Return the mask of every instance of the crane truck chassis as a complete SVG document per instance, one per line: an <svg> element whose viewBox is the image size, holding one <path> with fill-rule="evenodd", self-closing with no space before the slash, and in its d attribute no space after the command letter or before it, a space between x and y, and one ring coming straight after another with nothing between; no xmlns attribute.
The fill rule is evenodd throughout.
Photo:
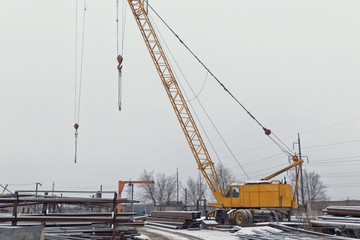
<svg viewBox="0 0 360 240"><path fill-rule="evenodd" d="M218 209L208 214L207 217L215 220L221 224L226 224L247 225L255 222L272 221L282 221L284 217L289 217L291 213L291 209L296 207L292 201L292 196L288 193L292 193L290 184L284 184L277 180L272 180L270 181L259 181L235 182L228 185L223 196L223 203L222 207L217 204L208 204L210 205L219 207Z"/></svg>
<svg viewBox="0 0 360 240"><path fill-rule="evenodd" d="M253 221L270 220L281 220L285 216L290 217L291 208L298 208L295 199L300 168L298 166L304 161L296 156L291 157L294 163L275 173L258 181L239 182L235 182L228 185L224 192L222 188L215 169L214 164L209 154L177 82L167 59L148 16L149 5L147 0L128 0L128 3L157 71L182 129L197 164L202 174L214 196L217 202L208 204L219 208L208 215L221 223L229 223L241 225L253 223ZM284 184L277 180L269 180L272 178L294 167L297 167L296 185L293 192L290 184ZM264 128L266 136L272 132Z"/></svg>

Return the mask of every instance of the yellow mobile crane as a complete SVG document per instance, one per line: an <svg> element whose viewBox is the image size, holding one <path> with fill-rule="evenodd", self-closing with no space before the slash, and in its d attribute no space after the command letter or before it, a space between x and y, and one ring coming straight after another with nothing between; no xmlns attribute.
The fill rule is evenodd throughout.
<svg viewBox="0 0 360 240"><path fill-rule="evenodd" d="M192 116L166 57L151 23L148 17L148 10L149 6L147 0L128 0L129 5L158 73L160 77L185 136L199 168L217 202L209 204L220 208L209 215L222 223L248 224L258 218L262 218L268 215L276 218L284 216L279 211L269 210L269 214L264 214L265 211L259 209L286 209L288 213L292 208L296 208L295 195L297 187L297 182L293 193L289 184L283 184L278 180L269 180L287 170L288 170L301 164L304 161L295 156L293 158L294 163L276 173L264 178L259 181L235 182L228 185L224 192L222 188L215 170L214 164L210 157L203 140ZM264 128L265 132L271 132Z"/></svg>

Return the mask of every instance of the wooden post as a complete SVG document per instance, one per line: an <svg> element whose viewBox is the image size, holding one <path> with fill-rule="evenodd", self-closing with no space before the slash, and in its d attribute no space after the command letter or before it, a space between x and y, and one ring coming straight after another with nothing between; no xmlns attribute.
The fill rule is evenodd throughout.
<svg viewBox="0 0 360 240"><path fill-rule="evenodd" d="M18 192L15 192L16 200L14 201L13 208L13 214L14 220L12 222L12 226L16 226L17 224L17 209L19 198Z"/></svg>
<svg viewBox="0 0 360 240"><path fill-rule="evenodd" d="M113 206L113 239L115 239L116 235L116 224L117 210L117 206L116 201L117 197L118 197L116 193L114 193Z"/></svg>

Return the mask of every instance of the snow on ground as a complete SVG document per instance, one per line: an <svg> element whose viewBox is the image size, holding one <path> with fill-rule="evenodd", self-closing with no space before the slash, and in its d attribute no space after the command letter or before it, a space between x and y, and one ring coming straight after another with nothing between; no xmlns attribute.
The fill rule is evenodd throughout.
<svg viewBox="0 0 360 240"><path fill-rule="evenodd" d="M279 233L284 231L268 226L257 226L253 227L250 227L242 228L237 232L240 233L248 235L254 235L257 234L253 231L260 232L266 232Z"/></svg>
<svg viewBox="0 0 360 240"><path fill-rule="evenodd" d="M213 240L220 240L218 239L225 240L229 240L240 239L234 235L235 234L229 232L225 232L213 230L202 230L200 231L187 231L190 235L204 239Z"/></svg>
<svg viewBox="0 0 360 240"><path fill-rule="evenodd" d="M233 240L238 239L236 240L240 239L234 235L234 233L212 230L203 229L199 230L194 230L180 229L176 230L170 229L166 229L165 233L163 228L152 227L145 229L149 232L151 232L163 235L174 240L188 240L189 238L182 236L176 235L179 233L189 235L203 239L210 240Z"/></svg>

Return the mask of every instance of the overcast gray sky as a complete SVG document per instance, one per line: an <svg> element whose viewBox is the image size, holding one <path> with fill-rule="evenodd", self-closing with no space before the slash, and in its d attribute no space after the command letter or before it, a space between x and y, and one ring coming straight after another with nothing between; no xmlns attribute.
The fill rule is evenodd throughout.
<svg viewBox="0 0 360 240"><path fill-rule="evenodd" d="M54 180L56 190L97 190L102 183L104 190L116 190L118 180L136 179L144 169L158 173L175 174L178 167L180 180L185 182L188 177L198 175L195 162L128 6L124 39L123 96L123 111L117 111L116 1L91 0L87 3L78 153L78 163L74 165L74 151L75 11L75 1L23 0L0 0L0 110L1 114L0 135L0 184L9 184L10 190L35 188L36 181L43 183L42 189L50 189ZM359 92L360 88L360 28L359 1L342 0L306 1L289 1L281 0L177 1L151 0L151 5L211 70L263 125L269 128L291 148L300 132L304 155L309 156L304 168L317 171L328 186L328 194L333 199L359 198L360 132ZM212 78L208 77L199 99L250 177L257 180L287 165L287 158L263 133L261 129L222 89ZM152 14L162 36L194 90L198 94L205 80L206 72ZM196 101L192 101L224 165L232 169L240 181L246 177L204 118ZM83 1L79 1L79 35L82 30L81 24ZM214 162L218 162L208 143ZM186 86L185 90L191 99L192 94ZM185 87L183 79L178 79Z"/></svg>

